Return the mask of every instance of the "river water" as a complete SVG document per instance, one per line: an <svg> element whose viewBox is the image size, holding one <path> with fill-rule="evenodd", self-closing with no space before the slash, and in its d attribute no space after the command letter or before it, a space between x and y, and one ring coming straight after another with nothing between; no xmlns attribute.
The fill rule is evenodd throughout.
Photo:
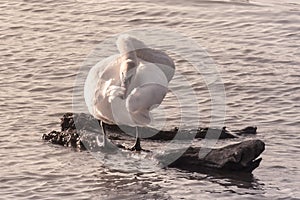
<svg viewBox="0 0 300 200"><path fill-rule="evenodd" d="M187 199L299 199L300 166L299 159L300 147L299 143L300 112L300 59L300 4L295 0L217 1L175 0L153 1L89 0L43 1L31 0L17 1L0 0L0 125L1 129L0 138L0 199ZM106 166L98 159L88 152L77 152L69 148L47 144L41 140L41 135L53 129L59 129L59 118L64 112L72 111L72 100L74 83L80 69L88 56L101 42L114 35L137 28L143 29L152 28L173 30L191 39L205 49L213 60L224 85L226 96L226 108L225 125L231 129L242 128L246 126L258 126L258 134L252 137L264 140L266 147L261 165L253 172L253 176L226 175L185 172L173 169L157 169L145 172L123 170L121 163L116 170ZM193 73L184 70L187 63L173 55L178 71L191 78L189 80L199 97L197 101L203 116L200 125L209 126L211 100L206 85ZM177 126L178 117L174 110L165 112L170 121L170 126ZM166 108L175 107L171 97L166 99ZM180 91L180 82L175 79L172 84ZM188 128L193 126L190 120L181 123ZM195 116L194 109L186 114ZM243 137L239 140L248 139Z"/></svg>

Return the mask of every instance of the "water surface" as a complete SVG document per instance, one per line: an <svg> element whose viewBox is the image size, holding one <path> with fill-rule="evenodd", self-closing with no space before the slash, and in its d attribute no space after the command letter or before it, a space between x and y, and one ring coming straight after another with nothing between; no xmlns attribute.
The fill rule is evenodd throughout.
<svg viewBox="0 0 300 200"><path fill-rule="evenodd" d="M31 0L17 1L0 0L0 103L1 107L0 118L1 131L0 136L0 159L1 163L0 182L0 198L7 199L198 199L206 198L211 199L299 199L299 161L300 89L299 83L300 77L299 45L300 35L300 5L296 0L240 1L151 1L89 1L85 0L75 1L39 1ZM64 112L72 110L72 94L75 78L87 55L101 42L111 36L127 30L149 27L158 27L172 29L193 39L200 45L205 48L214 60L225 87L226 95L226 126L232 129L253 125L258 126L258 138L267 143L260 168L255 170L252 177L239 177L200 173L188 173L172 169L138 173L122 169L114 170L104 165L87 152L76 152L70 149L44 143L41 139L42 134L58 128L59 118ZM199 105L202 112L201 125L208 125L210 117L210 97L204 82L194 74L190 74L193 86L199 94ZM184 72L185 63L174 57L178 69ZM178 124L176 112L171 121L170 126ZM165 104L172 105L171 98ZM174 79L174 85L181 85ZM182 122L189 128L189 123Z"/></svg>

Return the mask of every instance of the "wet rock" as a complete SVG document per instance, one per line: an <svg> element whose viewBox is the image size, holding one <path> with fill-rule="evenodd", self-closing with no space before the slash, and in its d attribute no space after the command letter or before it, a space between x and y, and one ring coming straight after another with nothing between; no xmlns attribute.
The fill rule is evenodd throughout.
<svg viewBox="0 0 300 200"><path fill-rule="evenodd" d="M48 141L53 144L56 144L64 146L76 148L81 150L85 150L85 148L78 133L76 129L72 129L75 127L74 126L70 126L69 128L65 129L62 128L63 131L56 131L54 130L47 134L43 134L42 139ZM64 124L65 126L65 123ZM63 128L63 125L62 126Z"/></svg>
<svg viewBox="0 0 300 200"><path fill-rule="evenodd" d="M169 167L174 167L182 169L196 171L200 170L204 168L211 168L232 171L251 172L258 167L262 159L257 157L265 150L265 144L260 140L248 140L236 144L232 144L221 148L213 149L205 149L198 147L189 147L181 157L171 164L170 163ZM172 155L177 155L179 150L173 150L164 154L163 157L172 157ZM199 156L199 151L206 151L210 152L204 157ZM163 161L164 158L158 158Z"/></svg>
<svg viewBox="0 0 300 200"><path fill-rule="evenodd" d="M196 138L206 138L208 131L209 131L212 136L212 137L209 138L218 139L223 139L236 138L238 137L234 135L227 130L226 131L226 127L221 128L223 129L215 129L203 128L199 128L197 132Z"/></svg>
<svg viewBox="0 0 300 200"><path fill-rule="evenodd" d="M74 117L73 113L65 113L61 119L61 131L64 131L70 129L76 129L74 121Z"/></svg>
<svg viewBox="0 0 300 200"><path fill-rule="evenodd" d="M76 148L83 148L82 141L86 139L85 144L89 142L89 138L85 138L80 134L80 130L85 130L97 133L99 130L99 125L97 120L90 115L82 113L78 114L69 113L65 113L61 119L61 132L53 131L43 135L43 139L55 144L66 146L70 146ZM236 136L227 131L225 126L223 129L218 129L202 128L187 130L180 130L176 127L170 130L157 130L153 128L145 127L147 128L140 128L141 138L146 139L152 140L167 141L175 139L178 140L190 140L196 138L202 139L204 138L217 139L221 139L236 138ZM125 133L131 133L133 138L135 133L135 128L128 126L106 125L107 133L109 139L116 140L128 140L129 135ZM249 129L247 126L246 130L242 129L242 132ZM208 132L209 136L207 137Z"/></svg>
<svg viewBox="0 0 300 200"><path fill-rule="evenodd" d="M261 159L256 159L264 150L264 143L259 140L249 140L216 149L207 149L196 147L189 147L176 161L168 166L189 170L194 170L199 171L207 168L212 169L251 172L260 165ZM65 113L61 119L61 131L51 131L50 133L42 135L42 139L51 142L51 143L83 150L88 149L93 151L99 149L99 142L97 137L101 134L95 134L99 132L99 124L97 120L90 115L79 113L81 114ZM158 130L151 128L143 128L140 130L142 138L145 140L158 140L162 142L170 140L192 140L196 138L217 139L223 139L234 138L238 137L231 133L224 127L221 129L216 129L202 128L187 130L180 130L176 127L170 130ZM133 136L134 138L135 128L127 126L107 125L107 135L109 139L114 141L119 140L130 140ZM257 129L256 127L247 127L243 129L234 131L234 133L238 135L247 134L255 134ZM164 156L178 155L178 151L183 151L179 149L171 152L167 152ZM209 151L209 153L203 157L199 157L199 153L204 151ZM165 162L163 157L157 157L162 164ZM120 148L125 148L121 145L115 145ZM131 136L125 133L132 133ZM93 134L86 134L89 132Z"/></svg>
<svg viewBox="0 0 300 200"><path fill-rule="evenodd" d="M257 127L255 126L249 126L245 128L240 130L235 130L234 132L238 135L255 135L257 132Z"/></svg>

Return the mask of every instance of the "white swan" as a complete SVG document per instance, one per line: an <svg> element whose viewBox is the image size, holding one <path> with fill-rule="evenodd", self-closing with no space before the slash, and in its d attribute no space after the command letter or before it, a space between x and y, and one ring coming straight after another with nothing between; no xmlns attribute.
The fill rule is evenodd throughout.
<svg viewBox="0 0 300 200"><path fill-rule="evenodd" d="M103 133L103 146L107 146L107 141L105 129L105 123L111 124L136 126L136 140L132 150L140 151L142 149L140 145L140 137L138 127L145 126L151 122L151 116L150 111L162 102L168 90L168 84L175 72L175 65L171 58L165 53L161 51L149 48L142 42L131 36L123 34L119 36L116 43L120 54L111 56L98 63L90 70L85 83L84 92L85 101L89 111L96 119L101 120L101 125Z"/></svg>

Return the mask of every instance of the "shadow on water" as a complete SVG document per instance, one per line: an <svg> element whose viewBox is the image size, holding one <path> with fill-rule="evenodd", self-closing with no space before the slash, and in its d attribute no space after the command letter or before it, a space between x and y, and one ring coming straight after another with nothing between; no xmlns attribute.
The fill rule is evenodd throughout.
<svg viewBox="0 0 300 200"><path fill-rule="evenodd" d="M261 190L263 185L264 184L260 183L258 179L254 177L252 173L239 172L235 171L226 171L209 168L197 168L199 169L190 170L192 169L186 170L179 170L186 179L193 180L201 180L205 179L207 181L226 187L230 186L234 186L240 188L248 189Z"/></svg>

